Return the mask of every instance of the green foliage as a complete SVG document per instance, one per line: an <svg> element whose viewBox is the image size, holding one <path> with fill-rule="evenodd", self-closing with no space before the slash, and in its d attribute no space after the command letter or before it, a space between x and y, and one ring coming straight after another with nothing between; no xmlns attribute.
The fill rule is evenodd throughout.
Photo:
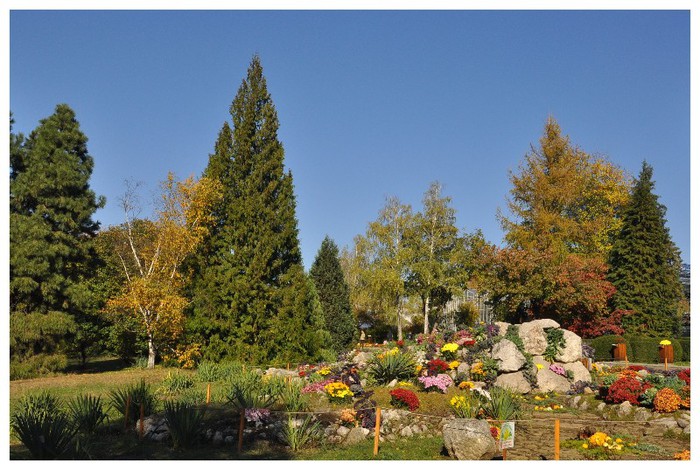
<svg viewBox="0 0 700 470"><path fill-rule="evenodd" d="M367 374L379 384L387 384L395 379L400 380L409 379L415 375L416 363L412 354L405 352L398 352L394 353L380 353L372 357L368 362Z"/></svg>
<svg viewBox="0 0 700 470"><path fill-rule="evenodd" d="M43 392L37 395L32 395L21 401L12 415L10 422L11 430L36 459L55 459L67 456L72 447L74 437L78 429L71 424L67 416L60 408L60 404L57 398L47 392Z"/></svg>
<svg viewBox="0 0 700 470"><path fill-rule="evenodd" d="M462 395L457 395L452 398L450 402L450 407L457 418L477 419L485 404L486 400L480 393L472 392Z"/></svg>
<svg viewBox="0 0 700 470"><path fill-rule="evenodd" d="M331 349L340 352L345 351L353 346L357 333L357 323L351 309L348 285L345 281L338 254L338 247L330 237L326 236L323 241L314 261L309 273L317 291L323 313L325 329L331 334Z"/></svg>
<svg viewBox="0 0 700 470"><path fill-rule="evenodd" d="M547 345L543 354L543 357L550 362L554 362L555 358L562 350L566 345L563 335L564 331L558 328L546 328L546 339Z"/></svg>
<svg viewBox="0 0 700 470"><path fill-rule="evenodd" d="M613 344L618 344L622 343L627 344L627 340L618 335L604 335L596 338L586 339L585 343L592 347L595 351L594 356L594 361L612 361L614 358L614 349ZM629 360L632 360L630 356L630 351L629 347L627 351Z"/></svg>
<svg viewBox="0 0 700 470"><path fill-rule="evenodd" d="M18 136L11 136L10 213L10 357L17 363L25 361L37 354L49 356L64 353L83 341L90 328L88 324L94 317L88 314L94 312L99 303L94 297L87 280L100 262L90 242L100 225L91 219L94 212L105 205L104 198L98 198L88 186L93 167L93 160L86 149L87 138L81 131L72 109L64 104L56 106L54 114L42 120L26 140ZM28 369L27 364L14 369ZM78 314L81 324L74 322Z"/></svg>
<svg viewBox="0 0 700 470"><path fill-rule="evenodd" d="M109 417L104 410L101 398L88 395L81 394L70 400L68 404L69 414L71 422L78 432L88 435L93 434L100 425Z"/></svg>
<svg viewBox="0 0 700 470"><path fill-rule="evenodd" d="M196 444L199 436L199 433L205 412L204 408L199 408L190 404L176 401L166 401L164 404L164 415L173 444L176 449L183 448L190 448Z"/></svg>
<svg viewBox="0 0 700 470"><path fill-rule="evenodd" d="M162 385L161 390L167 393L178 393L190 388L194 386L194 380L192 376L188 374L178 373L180 372L173 373L171 370L165 378Z"/></svg>
<svg viewBox="0 0 700 470"><path fill-rule="evenodd" d="M140 418L140 410L142 404L144 408L144 415L147 416L155 412L156 404L155 394L151 390L150 386L146 384L144 378L138 383L130 385L109 392L111 406L124 417L128 416L129 422L134 423Z"/></svg>
<svg viewBox="0 0 700 470"><path fill-rule="evenodd" d="M628 361L647 363L660 363L659 350L659 342L663 339L670 339L674 350L674 360L678 361L683 355L683 349L680 342L676 339L670 338L651 338L640 335L624 335L626 341L628 345Z"/></svg>
<svg viewBox="0 0 700 470"><path fill-rule="evenodd" d="M319 422L316 422L313 416L308 416L303 419L294 418L291 414L283 425L281 435L282 443L289 446L292 451L295 452L307 446L315 443L319 441L323 434L323 430Z"/></svg>
<svg viewBox="0 0 700 470"><path fill-rule="evenodd" d="M690 347L691 349L691 342L690 337L684 337L682 338L677 338L679 345L682 349L682 356L677 353L674 346L674 354L676 361L690 362L691 358Z"/></svg>
<svg viewBox="0 0 700 470"><path fill-rule="evenodd" d="M226 396L227 401L238 411L254 408L268 408L277 400L276 385L268 381L264 381L261 375L255 371L250 370L232 377L229 386Z"/></svg>
<svg viewBox="0 0 700 470"><path fill-rule="evenodd" d="M678 249L671 239L665 218L666 209L658 200L658 196L654 194L653 169L645 160L639 176L632 189L631 199L622 216L622 228L615 241L609 257L610 270L608 277L617 290L611 302L615 309L632 310L634 314L624 317L623 324L627 333L641 334L649 336L670 336L678 332L680 325L677 307L683 295L680 277L680 255Z"/></svg>
<svg viewBox="0 0 700 470"><path fill-rule="evenodd" d="M189 290L192 299L191 316L187 329L203 344L204 359L215 360L230 357L265 365L273 360L290 361L313 360L324 342L322 311L313 305L317 302L304 274L299 244L293 180L291 173L284 169L284 150L278 136L279 123L275 107L268 90L259 57L254 56L243 81L230 107L233 126L224 123L204 174L219 181L224 189L224 197L214 210L215 216L209 235L187 265L194 274Z"/></svg>
<svg viewBox="0 0 700 470"><path fill-rule="evenodd" d="M492 387L489 391L490 397L483 405L483 411L487 418L496 420L505 421L513 419L518 419L522 416L521 401L521 396L509 390L498 387Z"/></svg>
<svg viewBox="0 0 700 470"><path fill-rule="evenodd" d="M285 410L291 412L301 412L309 410L310 399L309 395L301 392L304 386L303 382L291 380L280 390L279 399L283 405Z"/></svg>
<svg viewBox="0 0 700 470"><path fill-rule="evenodd" d="M10 361L10 380L15 380L33 378L41 375L45 375L59 372L65 370L68 364L68 359L65 354L47 354L39 353L21 361L17 360Z"/></svg>

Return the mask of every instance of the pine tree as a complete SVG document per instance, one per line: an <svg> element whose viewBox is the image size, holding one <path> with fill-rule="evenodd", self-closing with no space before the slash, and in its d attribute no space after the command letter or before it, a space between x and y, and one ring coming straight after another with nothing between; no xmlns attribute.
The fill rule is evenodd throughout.
<svg viewBox="0 0 700 470"><path fill-rule="evenodd" d="M679 326L677 311L678 303L682 296L682 286L680 280L680 252L671 239L665 218L666 207L658 202L658 196L654 194L653 168L644 160L641 172L633 187L630 202L623 213L621 230L612 248L609 259L610 269L608 277L617 290L612 299L613 308L624 310L632 310L635 314L624 317L623 324L628 332L665 336L676 333Z"/></svg>
<svg viewBox="0 0 700 470"><path fill-rule="evenodd" d="M100 224L91 218L96 210L104 206L105 198L96 196L89 186L94 161L87 151L87 137L82 133L74 112L69 106L62 104L56 107L54 114L43 120L24 142L17 136L12 137L10 192L10 274L11 358L19 360L42 354L45 363L59 364L62 360L56 354L69 335L77 331L75 316L83 314L95 305L86 281L98 258L89 241L97 232Z"/></svg>
<svg viewBox="0 0 700 470"><path fill-rule="evenodd" d="M352 313L350 303L349 290L340 264L338 247L330 237L326 236L323 241L312 266L310 270L310 274L319 296L325 322L325 329L330 333L332 340L332 349L337 352L346 351L354 342L357 329L356 321Z"/></svg>
<svg viewBox="0 0 700 470"><path fill-rule="evenodd" d="M205 174L219 178L224 187L224 196L212 235L203 245L195 271L196 280L193 285L193 325L208 341L206 354L211 358L227 355L254 361L267 361L284 356L287 360L309 359L318 352L320 338L315 331L323 328L307 309L312 303L313 294L301 263L292 175L283 168L284 151L277 135L279 124L275 107L268 91L259 57L255 56L230 108L233 126L224 125ZM305 317L309 322L298 322Z"/></svg>

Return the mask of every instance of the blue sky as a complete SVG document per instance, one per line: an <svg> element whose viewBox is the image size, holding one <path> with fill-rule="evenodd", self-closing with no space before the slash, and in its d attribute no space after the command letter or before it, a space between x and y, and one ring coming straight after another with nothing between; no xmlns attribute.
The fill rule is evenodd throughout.
<svg viewBox="0 0 700 470"><path fill-rule="evenodd" d="M419 210L423 193L434 179L440 181L453 201L459 227L470 232L480 227L489 241L500 244L504 237L496 218L497 207L504 208L510 186L508 171L517 169L531 143L537 143L548 115L556 117L564 133L589 153L603 154L636 177L645 158L653 167L657 193L667 208L668 227L686 262L690 261L690 17L686 11L38 11L11 11L10 16L10 106L16 121L15 130L27 134L61 102L75 109L96 164L90 186L108 202L95 216L105 226L123 222L117 203L126 178L144 182L146 202L170 169L180 177L201 173L253 54L258 52L278 112L286 166L293 172L302 252L308 270L326 233L344 247L376 217L387 196L394 195Z"/></svg>

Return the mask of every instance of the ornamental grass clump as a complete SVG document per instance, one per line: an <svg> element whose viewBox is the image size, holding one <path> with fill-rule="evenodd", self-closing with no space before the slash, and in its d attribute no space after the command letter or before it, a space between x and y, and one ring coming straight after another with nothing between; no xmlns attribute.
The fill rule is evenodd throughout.
<svg viewBox="0 0 700 470"><path fill-rule="evenodd" d="M670 413L679 409L682 401L680 396L676 392L669 388L660 389L653 400L653 406L655 411L663 413Z"/></svg>
<svg viewBox="0 0 700 470"><path fill-rule="evenodd" d="M28 450L35 459L55 459L67 456L73 447L74 438L78 430L71 422L61 408L58 398L45 391L37 395L31 395L22 399L10 418L10 424L11 430Z"/></svg>
<svg viewBox="0 0 700 470"><path fill-rule="evenodd" d="M290 447L293 453L320 440L323 434L323 431L319 423L315 421L314 416L308 416L304 419L294 418L290 415L287 420L283 425L280 436L282 443Z"/></svg>
<svg viewBox="0 0 700 470"><path fill-rule="evenodd" d="M109 392L111 406L124 417L127 417L129 422L135 423L140 417L140 411L142 405L144 409L144 417L154 413L156 409L156 397L150 386L146 384L143 377L140 382Z"/></svg>
<svg viewBox="0 0 700 470"><path fill-rule="evenodd" d="M391 401L392 405L398 408L406 408L410 411L414 411L419 408L420 404L419 400L417 396L413 391L405 389L399 388L390 391Z"/></svg>
<svg viewBox="0 0 700 470"><path fill-rule="evenodd" d="M187 403L174 401L166 401L164 404L164 411L165 419L173 444L174 448L189 448L195 445L197 442L205 411L205 410Z"/></svg>
<svg viewBox="0 0 700 470"><path fill-rule="evenodd" d="M95 397L88 395L79 394L68 402L69 417L74 427L81 433L85 435L92 435L96 430L108 417L104 409L101 397Z"/></svg>
<svg viewBox="0 0 700 470"><path fill-rule="evenodd" d="M520 418L522 414L521 403L520 396L507 389L496 387L492 387L489 391L490 397L482 406L484 413L488 419L491 419L503 421Z"/></svg>
<svg viewBox="0 0 700 470"><path fill-rule="evenodd" d="M267 381L263 381L261 375L254 371L246 371L234 376L230 381L229 388L226 395L227 400L237 411L256 408L269 408L277 399L277 392L272 388L276 385Z"/></svg>
<svg viewBox="0 0 700 470"><path fill-rule="evenodd" d="M387 384L393 380L405 380L413 377L416 369L416 363L412 354L408 352L402 352L397 348L386 353L375 355L368 363L368 375L374 379L378 384L383 385Z"/></svg>
<svg viewBox="0 0 700 470"><path fill-rule="evenodd" d="M309 407L309 396L303 393L304 386L299 382L295 381L291 381L285 385L279 395L279 399L282 403L286 411L297 412L307 411Z"/></svg>

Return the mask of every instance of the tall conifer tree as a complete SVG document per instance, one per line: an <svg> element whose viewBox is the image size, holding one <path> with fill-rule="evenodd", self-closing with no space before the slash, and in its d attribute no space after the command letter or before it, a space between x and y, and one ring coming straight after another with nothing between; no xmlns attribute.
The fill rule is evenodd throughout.
<svg viewBox="0 0 700 470"><path fill-rule="evenodd" d="M284 170L284 151L277 135L279 124L275 107L268 91L259 57L254 56L247 73L230 108L233 126L224 125L205 174L219 178L226 190L212 235L204 244L194 287L194 324L209 341L205 352L212 358L228 355L255 361L309 359L317 353L324 337L319 309L314 308L314 293L302 266L295 210L296 206L291 172Z"/></svg>
<svg viewBox="0 0 700 470"><path fill-rule="evenodd" d="M349 291L340 263L338 247L330 237L326 236L323 241L312 266L310 270L310 275L318 293L323 312L326 330L330 333L332 340L332 348L337 352L342 352L346 350L353 344L357 327L355 319L351 309Z"/></svg>
<svg viewBox="0 0 700 470"><path fill-rule="evenodd" d="M43 120L24 142L19 136L12 136L10 192L10 268L11 352L13 360L21 360L39 354L45 363L60 364L60 347L72 333L77 331L75 316L85 313L95 303L85 281L98 259L89 242L99 229L99 223L92 219L94 212L105 204L104 198L96 196L89 186L94 161L87 151L87 137L82 133L74 112L69 106L62 104L56 107L54 114Z"/></svg>
<svg viewBox="0 0 700 470"><path fill-rule="evenodd" d="M644 160L641 172L633 187L630 202L623 213L622 227L610 253L610 269L608 277L617 290L612 299L614 308L625 310L632 310L635 314L624 317L623 322L628 332L656 335L669 335L677 332L679 321L677 311L678 303L682 297L682 286L680 280L680 252L671 239L665 218L666 207L658 202L658 196L654 194L653 168Z"/></svg>

